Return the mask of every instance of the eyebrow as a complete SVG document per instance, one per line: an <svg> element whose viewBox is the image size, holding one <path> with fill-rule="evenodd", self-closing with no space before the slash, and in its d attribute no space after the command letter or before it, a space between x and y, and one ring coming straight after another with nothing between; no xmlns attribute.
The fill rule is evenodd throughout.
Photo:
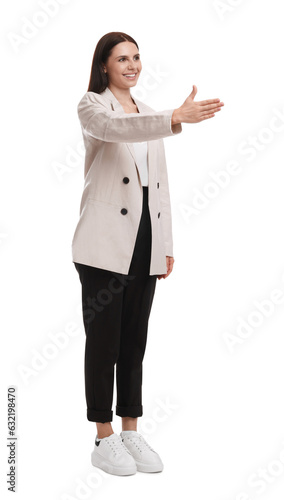
<svg viewBox="0 0 284 500"><path fill-rule="evenodd" d="M122 55L117 57L115 58L129 57L126 55ZM133 56L134 57L138 55L140 56L140 54L138 53Z"/></svg>

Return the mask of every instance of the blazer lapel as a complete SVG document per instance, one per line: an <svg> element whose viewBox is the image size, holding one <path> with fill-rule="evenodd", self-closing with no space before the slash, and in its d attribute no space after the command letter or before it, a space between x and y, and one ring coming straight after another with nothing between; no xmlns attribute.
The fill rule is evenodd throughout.
<svg viewBox="0 0 284 500"><path fill-rule="evenodd" d="M106 97L110 101L112 109L116 111L121 111L122 113L126 113L120 103L108 87L100 94ZM147 141L148 149L148 167L149 185L150 183L150 176L152 171L151 166L152 163L151 160L152 147L154 146L153 141ZM125 143L135 163L139 177L141 183L139 171L137 167L134 148L132 143ZM130 94L136 105L138 109L139 113L143 113L143 103L139 101L139 106L138 103L130 92Z"/></svg>

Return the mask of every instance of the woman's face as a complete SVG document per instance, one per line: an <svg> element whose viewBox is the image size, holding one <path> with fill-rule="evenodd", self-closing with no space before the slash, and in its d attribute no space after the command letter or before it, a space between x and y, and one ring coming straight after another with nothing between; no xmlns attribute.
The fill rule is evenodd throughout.
<svg viewBox="0 0 284 500"><path fill-rule="evenodd" d="M139 52L136 45L130 41L120 42L120 43L113 47L112 52L103 68L106 70L108 77L108 82L117 87L125 89L135 86L138 80L142 67ZM126 75L132 75L130 76L124 76Z"/></svg>

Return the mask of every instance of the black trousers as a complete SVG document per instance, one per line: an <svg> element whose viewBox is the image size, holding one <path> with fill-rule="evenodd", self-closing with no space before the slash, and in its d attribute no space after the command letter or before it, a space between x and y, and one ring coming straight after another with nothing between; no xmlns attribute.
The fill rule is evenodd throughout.
<svg viewBox="0 0 284 500"><path fill-rule="evenodd" d="M142 363L146 347L148 323L156 285L157 275L149 275L151 252L151 223L148 204L148 186L143 186L143 207L134 250L128 275L114 272L74 262L82 285L82 307L84 326L86 335L84 369L85 381L85 392L87 407L87 420L98 422L111 422L113 418L112 404L113 400L114 376L114 367L116 364L116 387L117 391L116 410L116 415L134 417L142 416L143 412L142 399Z"/></svg>

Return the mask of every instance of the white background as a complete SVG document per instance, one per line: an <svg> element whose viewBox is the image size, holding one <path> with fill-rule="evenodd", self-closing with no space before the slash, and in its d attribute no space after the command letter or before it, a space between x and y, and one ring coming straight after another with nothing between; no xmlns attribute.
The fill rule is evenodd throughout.
<svg viewBox="0 0 284 500"><path fill-rule="evenodd" d="M283 137L284 129L283 68L283 13L281 0L247 0L154 2L37 1L17 1L6 3L2 18L2 76L1 109L2 131L0 247L1 263L1 498L7 497L7 386L16 385L18 398L17 489L19 499L59 500L106 497L141 500L147 497L172 498L178 494L194 500L280 500L284 491L283 321L284 255ZM107 474L91 466L90 457L96 432L95 424L86 420L83 367L85 337L81 312L81 285L71 257L71 241L78 218L83 182L82 136L76 106L87 89L96 42L109 31L122 31L131 35L139 45L143 70L133 95L158 111L179 107L196 84L198 91L195 101L219 97L226 105L215 117L197 124L184 124L180 135L165 139L173 218L175 269L167 279L158 281L149 324L148 340L143 367L143 413L137 428L163 459L164 471L158 475L141 473L123 478ZM227 175L227 185L218 186L213 177L234 163L236 175ZM65 332L66 346L58 348L53 339ZM114 414L113 429L119 434L122 420ZM34 27L27 39L27 25ZM246 329L239 330L240 322L246 322ZM23 369L33 371L23 377Z"/></svg>

